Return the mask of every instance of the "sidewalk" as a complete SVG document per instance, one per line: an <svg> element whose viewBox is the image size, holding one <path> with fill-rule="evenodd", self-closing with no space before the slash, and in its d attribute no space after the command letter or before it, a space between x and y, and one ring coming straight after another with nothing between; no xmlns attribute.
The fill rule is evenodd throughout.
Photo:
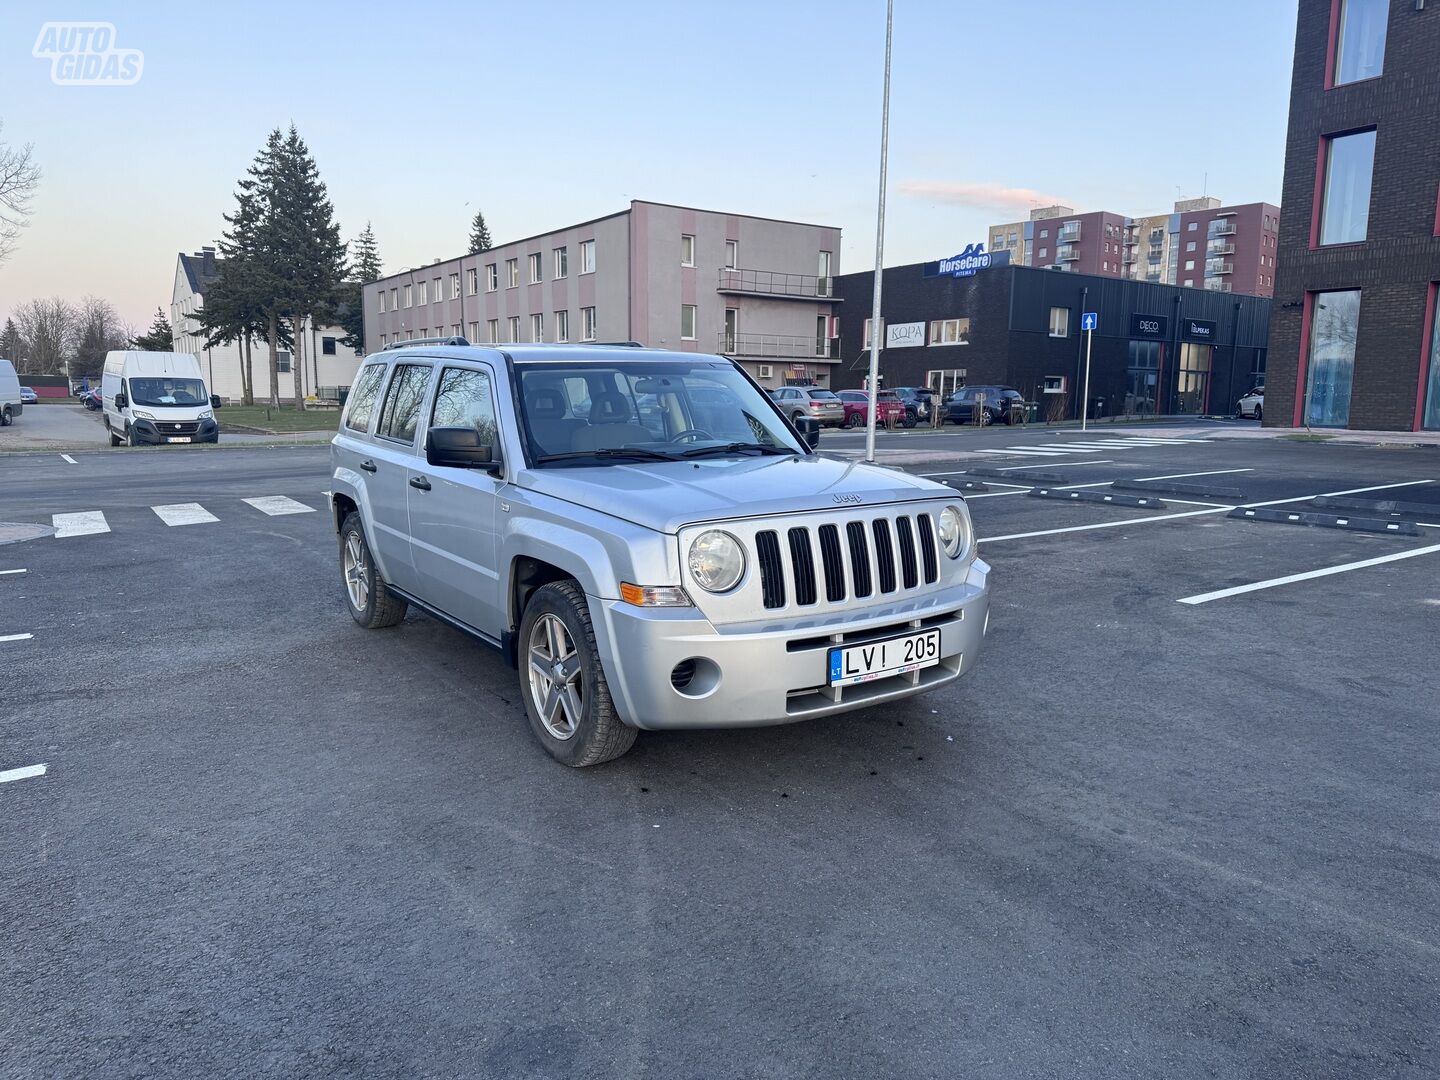
<svg viewBox="0 0 1440 1080"><path fill-rule="evenodd" d="M1440 448L1440 431L1424 431L1420 432L1336 429L1276 428L1256 426L1252 423L1231 425L1218 421L1210 437L1242 439L1286 439L1294 441L1334 442L1340 444L1362 444L1401 447L1425 447Z"/></svg>

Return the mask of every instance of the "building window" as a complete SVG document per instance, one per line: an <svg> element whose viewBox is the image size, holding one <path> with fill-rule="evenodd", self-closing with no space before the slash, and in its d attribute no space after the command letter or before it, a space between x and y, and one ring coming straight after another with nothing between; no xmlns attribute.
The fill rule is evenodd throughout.
<svg viewBox="0 0 1440 1080"><path fill-rule="evenodd" d="M529 268L529 283L534 284L542 281L543 261L540 253L533 253L528 256Z"/></svg>
<svg viewBox="0 0 1440 1080"><path fill-rule="evenodd" d="M386 294L384 289L378 290L378 311L381 313L385 312L386 308Z"/></svg>
<svg viewBox="0 0 1440 1080"><path fill-rule="evenodd" d="M1195 260L1186 260L1185 262L1184 269L1187 271L1193 271L1195 267Z"/></svg>
<svg viewBox="0 0 1440 1080"><path fill-rule="evenodd" d="M1053 338L1061 338L1068 337L1069 330L1070 310L1064 307L1051 307L1049 321L1049 336Z"/></svg>
<svg viewBox="0 0 1440 1080"><path fill-rule="evenodd" d="M1371 130L1327 139L1323 155L1324 179L1318 244L1325 245L1362 241L1366 239L1376 136L1376 130Z"/></svg>
<svg viewBox="0 0 1440 1080"><path fill-rule="evenodd" d="M499 343L501 339L500 336L500 322L498 318L496 319L489 319L487 323L488 339L490 343Z"/></svg>
<svg viewBox="0 0 1440 1080"><path fill-rule="evenodd" d="M563 246L553 249L553 279L565 279L568 275L568 248Z"/></svg>
<svg viewBox="0 0 1440 1080"><path fill-rule="evenodd" d="M1429 345L1427 386L1425 403L1421 427L1426 430L1440 430L1440 319L1434 318L1434 308L1437 291L1433 284L1430 291L1431 299L1431 315L1433 327Z"/></svg>
<svg viewBox="0 0 1440 1080"><path fill-rule="evenodd" d="M1198 227L1198 222L1191 221L1187 226L1187 232L1193 232L1197 231Z"/></svg>
<svg viewBox="0 0 1440 1080"><path fill-rule="evenodd" d="M382 333L380 336L380 344L383 349L388 343L388 336Z"/></svg>
<svg viewBox="0 0 1440 1080"><path fill-rule="evenodd" d="M530 317L531 341L535 343L539 343L543 341L543 314L532 314Z"/></svg>
<svg viewBox="0 0 1440 1080"><path fill-rule="evenodd" d="M486 270L487 282L486 286L487 292L492 292L498 290L498 266L494 263L486 265Z"/></svg>
<svg viewBox="0 0 1440 1080"><path fill-rule="evenodd" d="M970 320L966 318L951 318L953 319L936 320L929 322L928 343L933 346L940 345L969 345Z"/></svg>
<svg viewBox="0 0 1440 1080"><path fill-rule="evenodd" d="M595 272L596 262L595 242L593 239L580 242L580 273L584 274Z"/></svg>
<svg viewBox="0 0 1440 1080"><path fill-rule="evenodd" d="M458 299L461 295L461 281L459 273L453 273L449 275L450 291L450 299Z"/></svg>
<svg viewBox="0 0 1440 1080"><path fill-rule="evenodd" d="M289 373L291 370L291 355L289 351L281 350L277 352L277 373Z"/></svg>
<svg viewBox="0 0 1440 1080"><path fill-rule="evenodd" d="M431 302L438 303L443 300L443 283L441 278L437 277L432 281Z"/></svg>
<svg viewBox="0 0 1440 1080"><path fill-rule="evenodd" d="M696 340L697 305L681 304L681 326L680 335L682 340Z"/></svg>
<svg viewBox="0 0 1440 1080"><path fill-rule="evenodd" d="M471 321L468 325L468 341L473 344L478 343L480 339L479 334L479 323Z"/></svg>
<svg viewBox="0 0 1440 1080"><path fill-rule="evenodd" d="M863 348L868 350L871 346L871 318L865 318L863 328ZM881 322L881 333L883 336L885 325L885 321L882 317Z"/></svg>
<svg viewBox="0 0 1440 1080"><path fill-rule="evenodd" d="M321 338L321 349L322 355L337 355L337 338L326 336Z"/></svg>
<svg viewBox="0 0 1440 1080"><path fill-rule="evenodd" d="M450 336L459 338L461 335L461 325L457 323L458 324L451 324L450 331Z"/></svg>
<svg viewBox="0 0 1440 1080"><path fill-rule="evenodd" d="M555 312L554 333L554 340L557 342L569 342L569 333L568 310L560 310Z"/></svg>
<svg viewBox="0 0 1440 1080"><path fill-rule="evenodd" d="M1186 287L1193 287L1194 283L1194 279L1187 279L1182 283Z"/></svg>
<svg viewBox="0 0 1440 1080"><path fill-rule="evenodd" d="M474 268L470 268L466 270L467 284L467 294L473 296L478 292L478 271Z"/></svg>
<svg viewBox="0 0 1440 1080"><path fill-rule="evenodd" d="M1382 75L1390 0L1341 0L1336 50L1333 65L1333 85L1342 85Z"/></svg>
<svg viewBox="0 0 1440 1080"><path fill-rule="evenodd" d="M581 307L581 340L586 341L592 341L596 340L597 326L596 307Z"/></svg>
<svg viewBox="0 0 1440 1080"><path fill-rule="evenodd" d="M1361 296L1360 289L1313 293L1311 299L1304 422L1309 426L1346 427L1348 421Z"/></svg>
<svg viewBox="0 0 1440 1080"><path fill-rule="evenodd" d="M1195 252L1197 248L1197 241L1191 241L1187 243L1186 248L1186 252Z"/></svg>
<svg viewBox="0 0 1440 1080"><path fill-rule="evenodd" d="M734 240L725 240L725 269L735 269L738 264L738 242Z"/></svg>
<svg viewBox="0 0 1440 1080"><path fill-rule="evenodd" d="M687 234L682 234L681 239L681 266L692 267L695 265L695 236Z"/></svg>
<svg viewBox="0 0 1440 1080"><path fill-rule="evenodd" d="M1048 229L1041 229L1039 235L1040 239L1047 239L1049 235Z"/></svg>
<svg viewBox="0 0 1440 1080"><path fill-rule="evenodd" d="M817 315L816 322L815 356L820 357L828 357L830 350L830 317L825 315ZM727 309L727 335L729 332L728 319L731 309Z"/></svg>
<svg viewBox="0 0 1440 1080"><path fill-rule="evenodd" d="M520 340L520 316L512 316L508 318L508 340L513 343L518 343Z"/></svg>
<svg viewBox="0 0 1440 1080"><path fill-rule="evenodd" d="M390 291L390 306L391 310L396 310L398 307L398 293L397 288L392 288Z"/></svg>
<svg viewBox="0 0 1440 1080"><path fill-rule="evenodd" d="M507 288L513 288L518 286L519 282L519 275L518 258L511 258L506 261L507 275Z"/></svg>
<svg viewBox="0 0 1440 1080"><path fill-rule="evenodd" d="M1038 250L1038 258L1042 260L1042 261L1048 258L1048 248L1043 247Z"/></svg>
<svg viewBox="0 0 1440 1080"><path fill-rule="evenodd" d="M403 288L403 301L404 307L408 308L412 306L412 284L406 284Z"/></svg>

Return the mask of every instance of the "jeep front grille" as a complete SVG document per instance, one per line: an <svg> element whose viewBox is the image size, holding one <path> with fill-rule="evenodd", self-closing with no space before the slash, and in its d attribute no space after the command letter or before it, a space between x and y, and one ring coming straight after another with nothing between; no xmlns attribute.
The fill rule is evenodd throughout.
<svg viewBox="0 0 1440 1080"><path fill-rule="evenodd" d="M921 583L932 584L940 577L935 527L928 512L850 521L844 523L846 543L842 544L837 524L822 524L814 531L819 550L818 573L810 526L789 527L783 546L776 530L762 530L755 535L756 553L764 608L773 610L787 606L787 595L793 593L795 605L805 607L818 604L822 579L825 601L839 603L850 594L859 600L870 596L877 583L879 593L888 594L916 589Z"/></svg>

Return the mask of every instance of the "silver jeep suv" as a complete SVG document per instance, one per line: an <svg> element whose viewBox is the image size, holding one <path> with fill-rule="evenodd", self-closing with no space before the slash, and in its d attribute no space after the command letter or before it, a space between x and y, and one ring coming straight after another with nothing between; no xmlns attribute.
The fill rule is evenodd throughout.
<svg viewBox="0 0 1440 1080"><path fill-rule="evenodd" d="M988 624L988 566L977 557L969 512L953 490L901 472L821 457L767 395L734 363L724 357L621 346L470 346L415 344L369 356L355 381L332 451L332 502L348 608L362 627L392 626L414 605L503 651L518 673L530 725L547 752L568 766L594 765L625 753L641 729L768 725L824 716L922 692L952 681L972 667Z"/></svg>

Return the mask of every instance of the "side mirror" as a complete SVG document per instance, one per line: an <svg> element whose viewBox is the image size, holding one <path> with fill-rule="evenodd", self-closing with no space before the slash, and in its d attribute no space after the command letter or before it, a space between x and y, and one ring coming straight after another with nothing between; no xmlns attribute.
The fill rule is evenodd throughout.
<svg viewBox="0 0 1440 1080"><path fill-rule="evenodd" d="M112 400L115 408L120 409L127 407L128 403L128 398L122 391L114 395Z"/></svg>
<svg viewBox="0 0 1440 1080"><path fill-rule="evenodd" d="M211 394L209 399L211 407L214 409L218 409L222 407L222 402L220 396Z"/></svg>
<svg viewBox="0 0 1440 1080"><path fill-rule="evenodd" d="M796 419L795 424L805 445L812 451L818 447L820 441L821 425L819 419L803 416Z"/></svg>
<svg viewBox="0 0 1440 1080"><path fill-rule="evenodd" d="M493 445L489 443L481 444L480 433L471 427L436 426L429 429L426 441L426 462L433 466L474 469L481 469L492 474L500 474L503 463L495 457Z"/></svg>

